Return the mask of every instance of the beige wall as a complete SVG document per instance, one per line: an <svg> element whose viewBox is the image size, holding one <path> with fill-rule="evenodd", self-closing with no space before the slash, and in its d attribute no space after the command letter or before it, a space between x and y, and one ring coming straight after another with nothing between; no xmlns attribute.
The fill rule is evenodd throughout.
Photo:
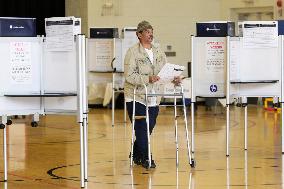
<svg viewBox="0 0 284 189"><path fill-rule="evenodd" d="M88 35L88 0L65 0L65 16L73 16L81 18L82 29L82 33Z"/></svg>
<svg viewBox="0 0 284 189"><path fill-rule="evenodd" d="M162 48L165 50L167 45L171 45L177 56L172 58L168 58L170 62L185 65L190 59L190 35L195 33L195 22L200 21L225 20L231 20L233 16L232 15L236 9L251 9L256 7L264 10L274 8L274 18L277 19L277 10L275 5L276 0L142 0L66 0L66 16L72 15L82 18L82 31L88 36L90 27L117 27L120 29L126 26L136 26L139 21L144 20L150 21L154 27L154 34L160 43Z"/></svg>
<svg viewBox="0 0 284 189"><path fill-rule="evenodd" d="M236 9L242 9L245 11L252 11L256 10L263 11L267 11L268 9L272 9L274 13L274 19L278 19L276 7L276 0L221 0L221 18L224 19L235 21L233 16L232 14L235 8Z"/></svg>
<svg viewBox="0 0 284 189"><path fill-rule="evenodd" d="M136 26L140 20L148 20L154 27L154 34L160 43L162 48L165 50L167 45L172 45L172 51L175 51L177 56L173 58L168 58L170 62L185 65L190 61L190 35L195 33L195 25L196 21L220 20L220 0L142 0L88 0L88 27L92 27L96 26L99 27L117 27L121 29L126 26ZM113 8L107 8L103 5L107 2L108 6L113 2Z"/></svg>

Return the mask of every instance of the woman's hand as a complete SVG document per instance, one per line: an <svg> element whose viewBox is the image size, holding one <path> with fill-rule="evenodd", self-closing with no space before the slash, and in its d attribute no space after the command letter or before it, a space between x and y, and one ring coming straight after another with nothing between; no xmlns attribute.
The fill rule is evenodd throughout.
<svg viewBox="0 0 284 189"><path fill-rule="evenodd" d="M178 86L179 85L180 85L182 80L181 77L178 76L173 78L175 79L171 82L175 84L174 85Z"/></svg>
<svg viewBox="0 0 284 189"><path fill-rule="evenodd" d="M160 80L160 77L158 76L149 76L149 81L150 83L154 83Z"/></svg>

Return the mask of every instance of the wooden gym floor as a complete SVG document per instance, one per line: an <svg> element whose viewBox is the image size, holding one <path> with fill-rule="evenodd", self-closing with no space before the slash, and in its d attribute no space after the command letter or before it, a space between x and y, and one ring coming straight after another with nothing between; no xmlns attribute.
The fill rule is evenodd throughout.
<svg viewBox="0 0 284 189"><path fill-rule="evenodd" d="M248 111L248 134L249 138L247 154L243 149L244 130L243 125L243 109L234 107L231 112L231 157L225 158L225 109L219 108L207 112L203 106L199 106L196 115L196 147L195 151L196 169L190 168L186 153L186 145L184 127L180 119L179 124L179 132L180 150L179 167L177 168L175 162L175 149L173 119L173 112L171 108L161 108L158 122L152 137L153 155L157 165L157 169L146 170L139 166L134 166L131 172L129 165L129 158L131 131L130 122L126 126L122 123L123 115L123 110L117 110L115 127L111 127L111 110L105 109L94 109L90 111L89 118L89 181L86 188L111 189L170 189L174 188L187 189L276 189L284 189L284 157L281 153L281 117L279 113L267 112L256 106L249 106ZM49 115L42 118L39 127L35 128L29 127L29 118L13 120L14 124L8 127L8 170L8 183L0 182L0 188L15 189L19 188L24 189L38 188L43 189L71 189L80 188L79 129L74 116L67 116ZM0 156L0 177L3 181L3 159L1 151ZM0 136L1 142L3 137L1 130Z"/></svg>

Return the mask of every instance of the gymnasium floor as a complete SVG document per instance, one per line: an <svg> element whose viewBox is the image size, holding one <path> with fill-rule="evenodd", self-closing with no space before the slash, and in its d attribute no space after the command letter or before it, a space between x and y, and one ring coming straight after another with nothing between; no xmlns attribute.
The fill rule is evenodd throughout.
<svg viewBox="0 0 284 189"><path fill-rule="evenodd" d="M115 127L111 127L111 110L105 109L94 109L90 111L89 118L89 181L85 187L89 189L161 189L177 189L269 189L283 189L284 169L283 165L284 157L281 153L281 140L280 113L266 112L262 108L253 105L248 107L248 134L249 138L247 154L243 149L244 140L243 117L243 109L234 107L231 113L231 146L230 150L231 154L227 159L225 155L225 109L219 108L207 112L203 106L199 106L196 115L196 147L195 151L196 169L190 168L186 153L186 143L183 123L179 120L180 162L177 170L176 164L173 119L173 112L171 108L161 108L158 123L153 134L152 142L153 150L153 156L157 165L156 169L147 170L139 166L134 166L132 171L129 166L129 157L131 129L129 121L125 127L123 121L123 110L118 110ZM29 127L29 118L13 120L14 124L8 128L8 152L9 162L8 183L0 182L0 188L15 189L19 188L24 189L38 188L43 189L71 189L80 188L79 129L74 116L49 115L42 118L39 127L35 128ZM0 159L0 177L3 181L3 161L1 148ZM0 137L2 142L2 131Z"/></svg>

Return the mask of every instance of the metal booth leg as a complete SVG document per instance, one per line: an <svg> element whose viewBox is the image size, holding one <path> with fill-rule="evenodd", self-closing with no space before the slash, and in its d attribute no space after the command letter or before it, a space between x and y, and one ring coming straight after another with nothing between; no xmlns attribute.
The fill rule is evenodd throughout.
<svg viewBox="0 0 284 189"><path fill-rule="evenodd" d="M244 135L244 139L245 137L244 142L245 140L244 145L244 150L247 150L248 148L248 144L247 146L248 142L248 115L247 111L248 113L248 108L246 104L245 107L245 118L244 123L245 121L244 126L245 127L244 130L245 134Z"/></svg>
<svg viewBox="0 0 284 189"><path fill-rule="evenodd" d="M84 183L85 175L85 161L84 146L84 123L82 122L78 124L80 124L80 172L81 176L80 174L81 180L81 187L84 188L85 186L85 181Z"/></svg>
<svg viewBox="0 0 284 189"><path fill-rule="evenodd" d="M114 86L115 88L114 84L115 80L114 82L115 77L114 74L116 73L113 73L112 76L112 128L114 125L114 121L115 107L115 98L114 100L115 96L115 89Z"/></svg>
<svg viewBox="0 0 284 189"><path fill-rule="evenodd" d="M188 153L189 163L191 163L190 158L190 156L191 152L194 157L194 135L195 119L195 102L191 102L191 120L192 124L191 133L191 149L188 149Z"/></svg>
<svg viewBox="0 0 284 189"><path fill-rule="evenodd" d="M248 108L247 103L247 98L245 97L240 98L242 99L242 107L244 107L244 150L247 150L248 136L248 114L247 110L248 112L247 106Z"/></svg>
<svg viewBox="0 0 284 189"><path fill-rule="evenodd" d="M228 158L229 154L229 142L230 126L230 106L228 103L226 106L226 155Z"/></svg>
<svg viewBox="0 0 284 189"><path fill-rule="evenodd" d="M88 114L85 114L85 117L83 122L84 138L84 171L85 169L84 177L84 181L87 182L88 180L88 146L87 148L88 144Z"/></svg>
<svg viewBox="0 0 284 189"><path fill-rule="evenodd" d="M284 129L283 125L284 119L284 102L281 102L281 130L282 130L281 134L282 138L281 136L282 151L282 154L284 154Z"/></svg>
<svg viewBox="0 0 284 189"><path fill-rule="evenodd" d="M2 121L1 125L4 125L3 132L3 150L4 166L4 182L6 182L8 178L7 177L8 168L7 167L7 136L6 138L7 134L6 129L7 129L6 125L7 121L7 116L5 115L2 116Z"/></svg>

